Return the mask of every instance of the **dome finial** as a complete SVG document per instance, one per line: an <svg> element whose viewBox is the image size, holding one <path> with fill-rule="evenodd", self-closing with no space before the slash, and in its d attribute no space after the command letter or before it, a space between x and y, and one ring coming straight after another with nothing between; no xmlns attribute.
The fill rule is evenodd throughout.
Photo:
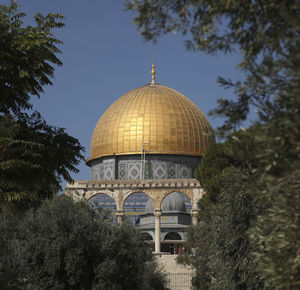
<svg viewBox="0 0 300 290"><path fill-rule="evenodd" d="M155 85L155 69L154 60L153 58L152 65L152 78L151 85Z"/></svg>

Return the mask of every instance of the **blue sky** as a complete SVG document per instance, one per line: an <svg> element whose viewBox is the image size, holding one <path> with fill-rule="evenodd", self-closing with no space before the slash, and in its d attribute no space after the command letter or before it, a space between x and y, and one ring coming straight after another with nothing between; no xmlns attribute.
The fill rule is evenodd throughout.
<svg viewBox="0 0 300 290"><path fill-rule="evenodd" d="M65 128L67 133L77 138L86 149L85 158L89 157L91 135L98 120L111 103L128 91L151 81L151 64L154 57L157 72L156 77L157 82L177 90L192 100L206 115L214 128L221 124L222 120L208 117L208 112L216 106L217 97L233 98L232 92L220 88L216 82L218 75L235 80L242 78L241 74L237 71L236 66L241 58L238 53L215 57L186 52L183 42L184 38L180 35L172 34L162 37L156 44L150 43L145 43L132 22L134 13L124 11L124 0L89 0L85 1L73 0L19 0L20 10L27 14L25 22L30 23L34 14L39 11L44 14L51 13L60 13L66 16L66 28L55 30L55 36L65 43L60 47L62 54L58 56L63 61L63 66L56 69L53 85L45 88L45 92L39 100L33 99L34 109L39 111L49 124ZM79 167L80 173L72 175L74 179L89 179L90 171L83 161ZM1 0L2 4L10 2Z"/></svg>

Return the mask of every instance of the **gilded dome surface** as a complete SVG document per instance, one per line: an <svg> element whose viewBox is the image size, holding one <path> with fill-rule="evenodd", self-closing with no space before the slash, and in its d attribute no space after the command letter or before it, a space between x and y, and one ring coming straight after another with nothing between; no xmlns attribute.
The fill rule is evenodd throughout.
<svg viewBox="0 0 300 290"><path fill-rule="evenodd" d="M143 148L147 154L167 154L190 155L201 156L209 144L215 143L215 139L212 128L205 116L193 102L177 91L162 85L156 84L148 84L130 91L122 96L109 107L99 120L96 126L92 137L91 146L91 156L86 162L105 156L118 155L141 154Z"/></svg>

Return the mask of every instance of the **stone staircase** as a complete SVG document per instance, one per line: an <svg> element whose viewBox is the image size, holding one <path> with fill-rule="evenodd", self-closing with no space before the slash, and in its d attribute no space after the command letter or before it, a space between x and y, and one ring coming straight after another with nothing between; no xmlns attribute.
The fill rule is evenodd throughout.
<svg viewBox="0 0 300 290"><path fill-rule="evenodd" d="M192 280L193 271L191 267L185 266L176 262L177 255L160 254L156 254L155 256L158 262L158 263L166 274L169 281L169 285L170 290L188 290L192 289L191 278Z"/></svg>

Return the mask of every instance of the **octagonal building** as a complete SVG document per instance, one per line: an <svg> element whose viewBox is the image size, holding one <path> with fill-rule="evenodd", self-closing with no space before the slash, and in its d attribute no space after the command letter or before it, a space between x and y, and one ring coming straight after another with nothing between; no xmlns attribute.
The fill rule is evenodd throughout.
<svg viewBox="0 0 300 290"><path fill-rule="evenodd" d="M166 196L172 193L180 193L186 196L190 201L190 214L194 223L196 222L197 210L197 203L204 193L200 183L194 177L193 172L200 162L207 147L215 142L213 130L206 117L194 103L182 94L175 90L155 82L155 68L152 64L152 83L141 86L126 93L113 103L100 118L95 127L91 141L90 157L85 163L91 167L91 180L77 181L73 184L68 184L65 192L77 200L84 198L89 200L100 194L109 196L111 203L115 203L114 211L120 223L126 213L126 202L131 195L139 193L145 195L152 200L153 218L149 218L153 224L145 224L146 217L150 215L149 208L145 211L146 200L140 203L141 209L136 211L136 216L140 216L145 228L151 233L149 229L153 228L153 234L155 242L155 251L160 253L160 245L163 241L160 230L161 216L165 216L161 206ZM134 209L138 208L139 204L137 197ZM174 236L166 231L163 236ZM164 218L164 227L168 228L166 224L168 219ZM176 223L176 227L180 229L180 224ZM182 227L187 228L186 222Z"/></svg>

